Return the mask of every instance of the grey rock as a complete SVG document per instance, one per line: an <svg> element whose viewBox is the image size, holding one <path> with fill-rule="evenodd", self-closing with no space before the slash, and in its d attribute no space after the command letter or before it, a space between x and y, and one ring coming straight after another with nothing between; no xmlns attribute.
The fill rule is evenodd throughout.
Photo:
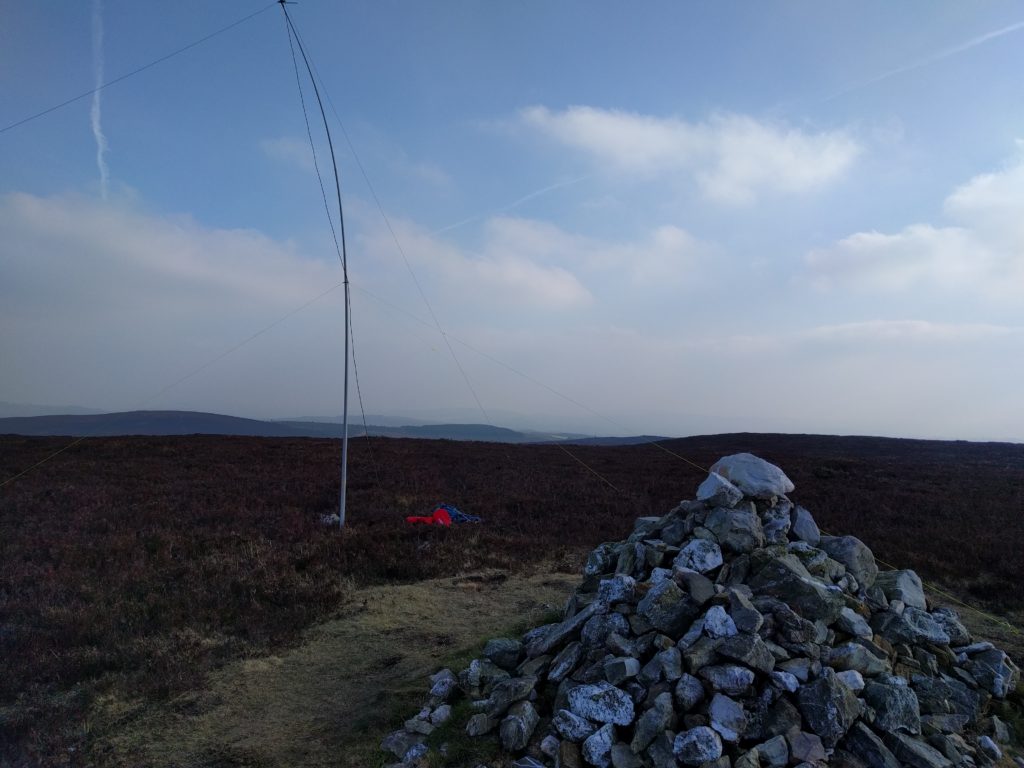
<svg viewBox="0 0 1024 768"><path fill-rule="evenodd" d="M522 642L509 638L493 638L486 643L483 653L485 657L499 667L510 672L516 668L522 649Z"/></svg>
<svg viewBox="0 0 1024 768"><path fill-rule="evenodd" d="M465 731L469 736L474 737L486 734L494 730L498 724L498 720L489 716L485 713L477 713L470 717L467 723Z"/></svg>
<svg viewBox="0 0 1024 768"><path fill-rule="evenodd" d="M760 768L760 755L758 747L754 747L740 754L733 763L733 768ZM781 768L780 765L775 768Z"/></svg>
<svg viewBox="0 0 1024 768"><path fill-rule="evenodd" d="M829 650L823 662L838 671L854 670L866 676L876 676L891 671L891 666L887 660L880 658L859 644L853 643L847 643Z"/></svg>
<svg viewBox="0 0 1024 768"><path fill-rule="evenodd" d="M559 750L557 758L555 762L555 768L583 768L583 759L578 745L573 742L566 740L562 740L559 745Z"/></svg>
<svg viewBox="0 0 1024 768"><path fill-rule="evenodd" d="M843 742L845 748L865 763L868 768L901 768L900 762L876 734L862 722L856 722L850 729Z"/></svg>
<svg viewBox="0 0 1024 768"><path fill-rule="evenodd" d="M674 637L681 635L697 615L699 609L695 602L672 581L667 580L652 587L637 605L637 613L651 624L657 630Z"/></svg>
<svg viewBox="0 0 1024 768"><path fill-rule="evenodd" d="M968 723L969 718L965 715L951 714L942 714L940 715L922 715L921 720L922 733L927 735L936 734L959 734L963 732L965 727ZM955 762L954 758L947 754L948 757Z"/></svg>
<svg viewBox="0 0 1024 768"><path fill-rule="evenodd" d="M822 670L822 676L801 688L797 695L799 710L810 727L821 739L826 748L831 749L839 742L862 711L861 705L851 690L836 679L833 671L827 668Z"/></svg>
<svg viewBox="0 0 1024 768"><path fill-rule="evenodd" d="M768 768L781 768L787 764L789 760L789 749L785 735L777 735L757 746L758 755L763 758Z"/></svg>
<svg viewBox="0 0 1024 768"><path fill-rule="evenodd" d="M504 714L512 704L529 697L536 687L537 677L523 677L503 680L495 685L488 699L486 711L489 716L496 718Z"/></svg>
<svg viewBox="0 0 1024 768"><path fill-rule="evenodd" d="M547 654L559 647L562 643L576 635L584 624L598 612L599 604L595 601L590 604L574 615L559 624L550 625L543 633L526 643L527 654L531 657Z"/></svg>
<svg viewBox="0 0 1024 768"><path fill-rule="evenodd" d="M710 727L701 726L678 733L673 743L673 751L678 760L685 765L694 767L718 759L722 754L722 742L718 733Z"/></svg>
<svg viewBox="0 0 1024 768"><path fill-rule="evenodd" d="M619 553L615 569L615 574L637 575L642 571L646 560L646 550L643 544L638 542L629 543L627 542L619 548Z"/></svg>
<svg viewBox="0 0 1024 768"><path fill-rule="evenodd" d="M672 647L657 653L654 659L661 669L661 679L669 683L673 683L683 675L682 655L678 648Z"/></svg>
<svg viewBox="0 0 1024 768"><path fill-rule="evenodd" d="M798 679L793 675L787 672L781 671L774 671L770 673L771 682L780 689L794 694L798 689L800 684Z"/></svg>
<svg viewBox="0 0 1024 768"><path fill-rule="evenodd" d="M791 533L797 540L805 542L812 546L817 547L820 541L820 532L816 523L808 510L798 505L793 508L791 512Z"/></svg>
<svg viewBox="0 0 1024 768"><path fill-rule="evenodd" d="M794 763L809 763L813 764L825 761L826 757L826 751L821 740L817 735L801 731L786 736L791 757Z"/></svg>
<svg viewBox="0 0 1024 768"><path fill-rule="evenodd" d="M913 768L951 768L953 763L940 752L926 743L906 734L897 732L888 732L883 735L883 741L895 757L900 762Z"/></svg>
<svg viewBox="0 0 1024 768"><path fill-rule="evenodd" d="M553 758L557 756L559 751L559 746L560 740L555 736L549 734L543 738L539 746L542 753L547 756Z"/></svg>
<svg viewBox="0 0 1024 768"><path fill-rule="evenodd" d="M473 659L467 668L459 672L459 686L471 697L478 698L493 688L497 682L510 678L510 674L487 659Z"/></svg>
<svg viewBox="0 0 1024 768"><path fill-rule="evenodd" d="M656 568L652 568L649 578L650 583L653 585L665 580L673 578L673 570L668 568L658 567Z"/></svg>
<svg viewBox="0 0 1024 768"><path fill-rule="evenodd" d="M440 725L446 722L451 718L452 710L451 706L447 704L444 704L439 706L430 714L429 719L431 723L436 726Z"/></svg>
<svg viewBox="0 0 1024 768"><path fill-rule="evenodd" d="M865 618L849 607L844 607L841 611L835 623L836 628L842 632L857 637L871 639L873 635L873 631Z"/></svg>
<svg viewBox="0 0 1024 768"><path fill-rule="evenodd" d="M589 554L584 566L583 570L584 576L592 576L610 572L613 568L618 556L619 543L606 542L599 545Z"/></svg>
<svg viewBox="0 0 1024 768"><path fill-rule="evenodd" d="M806 683L809 678L810 667L811 663L809 659L799 657L777 663L776 668L794 675L801 683Z"/></svg>
<svg viewBox="0 0 1024 768"><path fill-rule="evenodd" d="M702 606L714 597L716 593L714 582L702 574L696 571L682 568L674 568L672 574L677 583L691 596L697 605Z"/></svg>
<svg viewBox="0 0 1024 768"><path fill-rule="evenodd" d="M873 585L879 571L872 552L863 542L853 536L831 537L826 536L821 538L818 547L823 550L833 559L843 564L854 577L862 588L867 588Z"/></svg>
<svg viewBox="0 0 1024 768"><path fill-rule="evenodd" d="M732 742L738 742L747 725L747 720L743 706L738 702L720 693L716 693L710 702L708 713L711 723L711 727L722 737L723 741Z"/></svg>
<svg viewBox="0 0 1024 768"><path fill-rule="evenodd" d="M633 752L640 754L652 743L657 736L668 728L674 715L674 710L672 704L672 694L665 692L656 697L654 705L641 715L637 720L634 731L634 736L630 745Z"/></svg>
<svg viewBox="0 0 1024 768"><path fill-rule="evenodd" d="M742 634L724 639L717 647L717 653L721 656L738 661L755 670L767 674L772 672L775 666L775 659L768 647L758 635Z"/></svg>
<svg viewBox="0 0 1024 768"><path fill-rule="evenodd" d="M997 743L1008 744L1012 741L1012 732L1010 726L996 715L992 715L989 719L990 726L989 733Z"/></svg>
<svg viewBox="0 0 1024 768"><path fill-rule="evenodd" d="M582 749L583 758L590 764L599 768L608 768L611 764L611 749L615 741L615 730L613 724L609 723L600 728L584 741Z"/></svg>
<svg viewBox="0 0 1024 768"><path fill-rule="evenodd" d="M864 689L865 685L865 681L861 673L855 670L844 670L836 673L836 678L850 688L853 692L858 693Z"/></svg>
<svg viewBox="0 0 1024 768"><path fill-rule="evenodd" d="M773 597L785 603L793 610L802 616L818 618L829 625L837 618L845 604L841 592L834 588L830 589L810 575L797 558L792 555L784 555L770 560L747 581L756 595L764 595Z"/></svg>
<svg viewBox="0 0 1024 768"><path fill-rule="evenodd" d="M965 666L967 670L983 689L1000 699L1005 698L1007 694L1015 689L1020 677L1020 671L1003 651L993 648L973 655Z"/></svg>
<svg viewBox="0 0 1024 768"><path fill-rule="evenodd" d="M551 655L543 655L533 658L528 658L521 663L516 669L515 674L520 677L533 677L542 678L551 665L552 659Z"/></svg>
<svg viewBox="0 0 1024 768"><path fill-rule="evenodd" d="M552 661L548 671L548 680L555 683L558 683L573 671L579 663L583 656L583 648L581 642L575 641L565 646Z"/></svg>
<svg viewBox="0 0 1024 768"><path fill-rule="evenodd" d="M692 539L682 547L673 562L673 567L695 571L702 574L710 572L721 566L724 562L721 549L716 542L705 539Z"/></svg>
<svg viewBox="0 0 1024 768"><path fill-rule="evenodd" d="M728 592L729 598L729 612L737 628L741 632L752 634L758 632L763 625L765 619L754 606L746 594L736 588L730 588Z"/></svg>
<svg viewBox="0 0 1024 768"><path fill-rule="evenodd" d="M517 752L525 749L540 719L539 715L533 704L527 701L519 701L510 708L507 716L500 722L499 731L501 743L505 750L511 752Z"/></svg>
<svg viewBox="0 0 1024 768"><path fill-rule="evenodd" d="M876 711L874 725L877 729L887 731L899 731L910 734L920 734L921 730L920 715L918 699L912 688L907 685L892 685L869 681L864 688L863 699Z"/></svg>
<svg viewBox="0 0 1024 768"><path fill-rule="evenodd" d="M704 631L709 637L716 638L722 638L736 635L738 631L733 620L722 606L716 605L710 608L705 615L703 627Z"/></svg>
<svg viewBox="0 0 1024 768"><path fill-rule="evenodd" d="M693 673L711 664L717 656L716 649L718 645L721 641L703 636L691 646L683 651L683 660L687 671Z"/></svg>
<svg viewBox="0 0 1024 768"><path fill-rule="evenodd" d="M618 743L612 746L611 753L611 763L614 768L643 768L643 762L633 751L630 746L624 743Z"/></svg>
<svg viewBox="0 0 1024 768"><path fill-rule="evenodd" d="M914 607L925 611L927 607L923 586L920 577L912 570L881 571L877 577L875 583L883 592L889 601L900 600L907 606Z"/></svg>
<svg viewBox="0 0 1024 768"><path fill-rule="evenodd" d="M605 606L610 606L616 603L633 601L636 589L636 581L633 577L623 574L617 574L610 578L601 580L598 587L597 600Z"/></svg>
<svg viewBox="0 0 1024 768"><path fill-rule="evenodd" d="M458 679L452 670L445 668L436 673L429 678L432 685L430 689L430 696L435 699L441 702L447 701L451 694L458 685Z"/></svg>
<svg viewBox="0 0 1024 768"><path fill-rule="evenodd" d="M714 665L705 667L698 672L699 676L708 681L714 690L736 696L741 696L747 694L753 686L755 675L750 669L736 665Z"/></svg>
<svg viewBox="0 0 1024 768"><path fill-rule="evenodd" d="M715 537L723 551L735 553L748 553L765 545L765 539L760 519L755 512L721 507L717 507L708 515L705 526Z"/></svg>
<svg viewBox="0 0 1024 768"><path fill-rule="evenodd" d="M724 457L711 466L710 471L718 474L740 489L746 496L765 499L786 494L794 490L794 485L780 468L749 453L740 453Z"/></svg>
<svg viewBox="0 0 1024 768"><path fill-rule="evenodd" d="M978 745L981 751L993 761L1001 760L1003 755L1002 751L996 743L988 736L983 735L978 738Z"/></svg>
<svg viewBox="0 0 1024 768"><path fill-rule="evenodd" d="M918 698L921 714L954 714L966 716L971 724L975 722L979 715L981 704L979 694L960 681L949 677L935 678L916 674L912 679L911 684Z"/></svg>
<svg viewBox="0 0 1024 768"><path fill-rule="evenodd" d="M942 607L931 612L932 617L950 637L950 645L955 646L961 646L969 644L972 638L968 629L961 623L959 614L955 610L946 607Z"/></svg>
<svg viewBox="0 0 1024 768"><path fill-rule="evenodd" d="M415 747L424 743L426 737L421 734L415 734L409 733L404 730L397 730L387 735L382 741L380 745L381 750L389 752L393 754L401 760L403 760L408 752Z"/></svg>
<svg viewBox="0 0 1024 768"><path fill-rule="evenodd" d="M950 637L941 624L925 610L907 605L902 614L902 618L910 627L913 634L913 641L918 643L925 642L940 645L948 645Z"/></svg>
<svg viewBox="0 0 1024 768"><path fill-rule="evenodd" d="M743 497L743 492L731 482L716 472L711 472L698 488L696 495L697 500L711 507L719 506L728 507L734 507Z"/></svg>
<svg viewBox="0 0 1024 768"><path fill-rule="evenodd" d="M704 698L704 691L703 686L697 678L689 674L684 673L676 684L674 691L675 700L681 713L686 713L691 711Z"/></svg>
<svg viewBox="0 0 1024 768"><path fill-rule="evenodd" d="M613 723L619 725L629 725L634 720L634 707L632 699L623 691L603 681L602 681L594 684L579 686L569 691L568 700L571 712L598 723Z"/></svg>
<svg viewBox="0 0 1024 768"><path fill-rule="evenodd" d="M566 709L558 709L552 719L552 725L561 737L572 742L580 743L593 734L596 729L594 725L586 719Z"/></svg>
<svg viewBox="0 0 1024 768"><path fill-rule="evenodd" d="M605 661L603 665L605 676L609 683L616 686L628 679L637 675L640 670L640 663L636 658L628 657L617 657Z"/></svg>
<svg viewBox="0 0 1024 768"><path fill-rule="evenodd" d="M767 545L778 544L783 544L787 542L787 535L791 526L791 511L793 507L792 503L785 499L781 499L773 506L760 510L763 534Z"/></svg>
<svg viewBox="0 0 1024 768"><path fill-rule="evenodd" d="M417 717L405 721L404 726L405 730L411 733L417 733L423 735L429 735L435 730L435 726L427 719Z"/></svg>
<svg viewBox="0 0 1024 768"><path fill-rule="evenodd" d="M654 768L677 768L677 763L673 749L673 743L676 735L670 731L665 731L658 735L647 749L646 754Z"/></svg>
<svg viewBox="0 0 1024 768"><path fill-rule="evenodd" d="M603 646L611 633L623 635L629 634L629 625L627 619L621 614L615 613L593 615L583 626L580 635L581 642L586 646L595 647Z"/></svg>

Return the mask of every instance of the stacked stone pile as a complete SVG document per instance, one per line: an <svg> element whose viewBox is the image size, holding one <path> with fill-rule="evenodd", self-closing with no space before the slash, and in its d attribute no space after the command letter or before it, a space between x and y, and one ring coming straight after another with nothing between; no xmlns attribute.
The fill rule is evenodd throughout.
<svg viewBox="0 0 1024 768"><path fill-rule="evenodd" d="M1007 725L989 712L992 701L1005 698L1019 682L1019 670L1001 649L973 639L954 610L930 607L919 577L911 570L880 572L870 549L853 536L822 536L810 513L787 498L794 485L779 468L747 453L717 461L693 501L685 501L662 518L640 518L626 541L598 545L586 562L583 581L569 600L562 621L532 629L520 639L501 638L488 641L482 656L458 674L446 669L434 676L425 708L381 744L406 766L429 764L427 736L451 716L451 703L467 697L473 712L464 729L471 736L498 738L513 768L608 768L776 768L832 765L853 768L983 768L1000 760L1012 736Z"/></svg>

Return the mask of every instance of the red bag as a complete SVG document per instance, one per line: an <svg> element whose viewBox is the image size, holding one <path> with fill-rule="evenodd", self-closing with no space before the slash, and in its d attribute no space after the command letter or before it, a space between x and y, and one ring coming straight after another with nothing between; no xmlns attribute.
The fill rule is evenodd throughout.
<svg viewBox="0 0 1024 768"><path fill-rule="evenodd" d="M409 516L405 518L407 523L412 524L439 525L439 526L450 527L452 523L451 518L448 512L441 508L437 508L431 516Z"/></svg>

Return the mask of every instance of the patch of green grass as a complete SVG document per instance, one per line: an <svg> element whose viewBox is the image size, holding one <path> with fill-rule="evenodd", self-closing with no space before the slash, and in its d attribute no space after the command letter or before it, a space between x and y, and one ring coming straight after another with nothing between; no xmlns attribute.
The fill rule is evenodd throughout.
<svg viewBox="0 0 1024 768"><path fill-rule="evenodd" d="M481 762L489 764L499 756L501 749L498 741L493 734L481 737L469 737L466 732L466 724L475 713L468 699L463 699L452 705L452 717L427 737L427 744L431 750L428 754L428 763L431 768L457 768L464 765L475 765Z"/></svg>

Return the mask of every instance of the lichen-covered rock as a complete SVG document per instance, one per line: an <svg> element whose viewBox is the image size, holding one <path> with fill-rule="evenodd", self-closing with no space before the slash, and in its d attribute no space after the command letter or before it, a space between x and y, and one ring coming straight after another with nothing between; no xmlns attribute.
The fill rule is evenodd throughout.
<svg viewBox="0 0 1024 768"><path fill-rule="evenodd" d="M685 714L693 709L704 698L704 688L700 681L695 677L685 672L676 684L674 691L675 700L680 712Z"/></svg>
<svg viewBox="0 0 1024 768"><path fill-rule="evenodd" d="M522 642L509 638L492 638L486 644L482 655L499 667L510 672L516 668L522 651Z"/></svg>
<svg viewBox="0 0 1024 768"><path fill-rule="evenodd" d="M1003 651L993 648L974 655L970 658L965 667L981 687L997 698L1005 698L1016 686L1020 676L1019 670Z"/></svg>
<svg viewBox="0 0 1024 768"><path fill-rule="evenodd" d="M629 625L627 619L621 613L612 613L593 615L581 628L580 638L584 646L595 647L603 646L610 634L615 633L623 635L629 634Z"/></svg>
<svg viewBox="0 0 1024 768"><path fill-rule="evenodd" d="M574 670L581 660L584 652L582 645L579 641L575 641L565 646L555 657L552 661L548 670L548 680L554 683L558 683Z"/></svg>
<svg viewBox="0 0 1024 768"><path fill-rule="evenodd" d="M869 768L901 768L900 762L876 734L862 722L856 722L850 729L842 743L845 749L857 757Z"/></svg>
<svg viewBox="0 0 1024 768"><path fill-rule="evenodd" d="M879 657L872 653L866 648L856 643L847 643L830 649L824 661L827 665L838 671L854 670L866 676L873 676L883 674L892 670L888 660Z"/></svg>
<svg viewBox="0 0 1024 768"><path fill-rule="evenodd" d="M760 510L763 534L767 545L784 544L788 541L787 535L791 526L791 512L793 504L785 499L781 499L776 504Z"/></svg>
<svg viewBox="0 0 1024 768"><path fill-rule="evenodd" d="M952 762L940 752L926 743L906 734L898 732L884 732L883 741L898 761L912 768L952 768Z"/></svg>
<svg viewBox="0 0 1024 768"><path fill-rule="evenodd" d="M709 637L716 638L721 638L730 637L737 634L738 630L733 620L722 606L716 605L710 608L705 615L703 627L704 631Z"/></svg>
<svg viewBox="0 0 1024 768"><path fill-rule="evenodd" d="M659 695L655 700L654 705L645 712L637 719L632 740L630 746L634 753L641 754L654 740L657 736L668 728L674 715L672 703L672 695L667 692Z"/></svg>
<svg viewBox="0 0 1024 768"><path fill-rule="evenodd" d="M699 609L693 599L679 588L674 581L666 580L654 586L637 604L637 614L648 621L656 629L670 636L675 637L683 633L698 613Z"/></svg>
<svg viewBox="0 0 1024 768"><path fill-rule="evenodd" d="M747 668L736 665L711 665L699 670L698 675L709 682L713 690L736 696L741 696L749 693L753 685L755 677L754 672Z"/></svg>
<svg viewBox="0 0 1024 768"><path fill-rule="evenodd" d="M792 555L783 555L769 560L747 583L753 590L755 595L765 595L773 597L785 603L800 615L806 617L810 616L830 624L837 618L845 604L842 594L838 589L831 589L810 575L797 558Z"/></svg>
<svg viewBox="0 0 1024 768"><path fill-rule="evenodd" d="M775 664L775 658L765 643L758 635L748 634L739 634L722 640L716 648L717 653L721 656L738 661L754 670L767 674L773 671Z"/></svg>
<svg viewBox="0 0 1024 768"><path fill-rule="evenodd" d="M396 730L385 737L380 744L380 748L385 751L392 753L401 760L404 760L407 753L415 747L424 743L426 737L421 734L416 734L410 733L404 730Z"/></svg>
<svg viewBox="0 0 1024 768"><path fill-rule="evenodd" d="M539 715L532 703L525 701L519 701L510 708L507 715L501 722L499 728L500 739L504 750L511 752L517 752L525 749L539 721Z"/></svg>
<svg viewBox="0 0 1024 768"><path fill-rule="evenodd" d="M640 663L638 659L631 657L615 657L604 662L603 666L606 679L611 684L617 686L626 680L637 675L640 671Z"/></svg>
<svg viewBox="0 0 1024 768"><path fill-rule="evenodd" d="M966 627L961 623L959 614L953 609L946 607L942 607L931 612L932 617L950 637L950 645L955 646L962 646L970 644L972 639L970 633Z"/></svg>
<svg viewBox="0 0 1024 768"><path fill-rule="evenodd" d="M636 587L636 581L633 577L623 574L617 574L610 578L601 580L599 584L597 598L600 603L609 607L620 602L630 602L634 599Z"/></svg>
<svg viewBox="0 0 1024 768"><path fill-rule="evenodd" d="M559 709L552 718L552 725L561 737L572 742L580 743L593 734L596 729L594 725L585 718L565 709Z"/></svg>
<svg viewBox="0 0 1024 768"><path fill-rule="evenodd" d="M599 723L613 723L617 725L629 725L634 720L634 707L632 699L622 690L603 681L594 684L577 686L568 693L568 701L572 712L589 720Z"/></svg>
<svg viewBox="0 0 1024 768"><path fill-rule="evenodd" d="M879 570L872 552L861 540L853 536L836 537L826 536L821 538L819 548L826 552L831 558L843 564L854 577L859 585L865 589L873 585L878 574Z"/></svg>
<svg viewBox="0 0 1024 768"><path fill-rule="evenodd" d="M496 684L487 700L486 712L490 717L497 718L504 714L513 703L528 698L533 691L538 679L534 677L522 677L503 680Z"/></svg>
<svg viewBox="0 0 1024 768"><path fill-rule="evenodd" d="M823 762L826 758L826 752L823 744L817 735L801 731L786 736L792 761L798 764L804 763L815 764Z"/></svg>
<svg viewBox="0 0 1024 768"><path fill-rule="evenodd" d="M743 497L743 491L721 475L712 471L707 478L699 486L696 493L696 499L710 507L720 506L727 507L734 507Z"/></svg>
<svg viewBox="0 0 1024 768"><path fill-rule="evenodd" d="M844 633L857 637L868 639L873 638L873 631L865 618L861 615L849 607L844 607L841 611L835 623L835 628Z"/></svg>
<svg viewBox="0 0 1024 768"><path fill-rule="evenodd" d="M470 717L465 730L467 734L472 737L483 735L492 731L497 727L499 721L485 713L477 713Z"/></svg>
<svg viewBox="0 0 1024 768"><path fill-rule="evenodd" d="M919 705L916 693L899 677L887 677L887 682L869 681L864 688L863 695L865 702L875 710L875 718L874 725L877 729L885 731L899 731L910 734L920 734L921 730Z"/></svg>
<svg viewBox="0 0 1024 768"><path fill-rule="evenodd" d="M724 562L721 549L718 544L707 539L692 539L682 547L673 562L673 567L695 571L701 574L710 572L721 566Z"/></svg>
<svg viewBox="0 0 1024 768"><path fill-rule="evenodd" d="M722 742L718 733L710 727L702 726L678 733L673 744L673 751L678 760L686 766L698 766L717 759L722 756Z"/></svg>
<svg viewBox="0 0 1024 768"><path fill-rule="evenodd" d="M797 697L799 710L813 732L819 736L826 748L832 749L846 733L854 721L862 712L861 704L850 689L835 678L834 672L826 668L818 679L801 687Z"/></svg>
<svg viewBox="0 0 1024 768"><path fill-rule="evenodd" d="M765 538L760 518L754 511L717 507L709 513L704 525L715 537L724 552L747 553L765 545Z"/></svg>
<svg viewBox="0 0 1024 768"><path fill-rule="evenodd" d="M741 453L724 457L711 466L710 471L718 474L740 489L747 496L765 499L786 494L794 490L794 485L780 468L749 453Z"/></svg>
<svg viewBox="0 0 1024 768"><path fill-rule="evenodd" d="M600 728L584 741L582 749L582 755L586 761L597 768L607 768L611 763L611 749L615 741L615 730L613 724L609 723Z"/></svg>
<svg viewBox="0 0 1024 768"><path fill-rule="evenodd" d="M446 702L458 685L458 679L452 670L446 668L437 672L429 678L431 682L430 695L432 698L440 702Z"/></svg>

